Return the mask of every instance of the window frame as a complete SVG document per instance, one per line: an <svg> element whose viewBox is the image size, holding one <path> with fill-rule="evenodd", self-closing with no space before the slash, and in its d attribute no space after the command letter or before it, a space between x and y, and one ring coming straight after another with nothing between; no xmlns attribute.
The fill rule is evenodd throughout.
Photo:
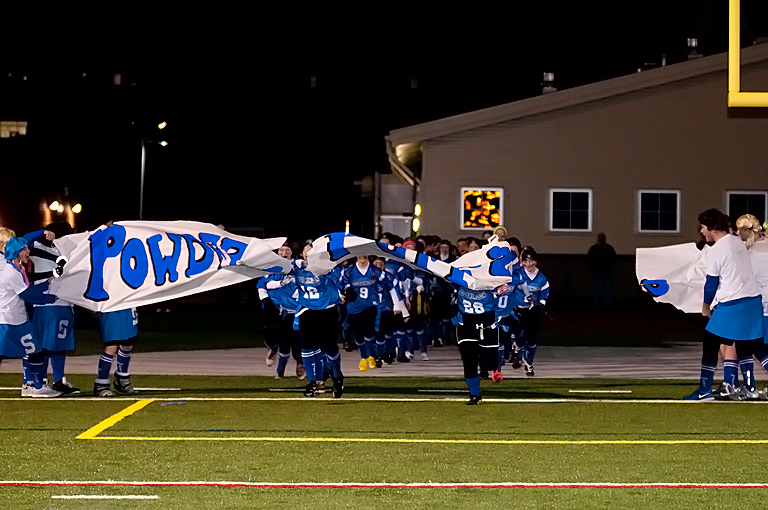
<svg viewBox="0 0 768 510"><path fill-rule="evenodd" d="M549 197L548 210L548 226L550 232L571 233L591 233L593 229L594 203L593 199L594 193L592 188L550 188L548 193ZM588 225L586 229L564 228L555 228L553 224L554 216L554 212L553 208L554 204L554 194L559 192L574 193L587 193L588 197Z"/></svg>
<svg viewBox="0 0 768 510"><path fill-rule="evenodd" d="M464 226L464 199L465 191L487 191L500 192L499 203L499 226L504 226L504 188L496 186L462 186L460 190L459 224L459 229L463 231L479 231L490 230L490 228L480 227L468 227ZM494 229L499 227L493 227Z"/></svg>
<svg viewBox="0 0 768 510"><path fill-rule="evenodd" d="M637 190L636 199L636 214L637 222L636 227L638 233L647 234L679 234L681 231L682 217L681 219L682 210L681 205L682 191L678 189L660 189L645 188ZM676 206L676 228L673 230L650 230L642 228L642 193L655 194L660 194L664 193L669 194L675 194L677 199Z"/></svg>
<svg viewBox="0 0 768 510"><path fill-rule="evenodd" d="M768 191L762 190L726 190L725 195L725 213L730 216L730 211L731 195L763 195L765 198L764 202L763 221L768 221ZM738 218L731 218L734 223Z"/></svg>

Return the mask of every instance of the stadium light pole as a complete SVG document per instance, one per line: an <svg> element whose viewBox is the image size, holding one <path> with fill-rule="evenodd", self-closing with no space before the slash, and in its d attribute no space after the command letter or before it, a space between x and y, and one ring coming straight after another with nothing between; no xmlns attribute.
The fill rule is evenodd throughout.
<svg viewBox="0 0 768 510"><path fill-rule="evenodd" d="M146 161L146 144L153 142L142 138L141 141L141 163L140 186L139 209L139 220L143 220L144 198L145 167ZM167 126L167 122L163 122L158 125L158 129L162 130ZM169 144L163 140L159 144L164 147Z"/></svg>

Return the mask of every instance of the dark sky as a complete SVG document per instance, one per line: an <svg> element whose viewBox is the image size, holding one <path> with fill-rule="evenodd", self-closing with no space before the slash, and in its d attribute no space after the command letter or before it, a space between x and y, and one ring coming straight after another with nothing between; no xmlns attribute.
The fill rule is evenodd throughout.
<svg viewBox="0 0 768 510"><path fill-rule="evenodd" d="M109 219L138 218L140 140L168 139L169 147L148 144L145 190L145 219L192 219L239 227L263 227L267 234L307 238L342 229L349 218L353 232L371 236L372 200L362 197L353 182L387 167L383 137L392 129L537 95L543 71L555 72L560 89L634 72L644 62L658 62L664 52L669 64L686 59L686 37L698 37L702 54L725 51L727 44L727 1L668 2L652 1L580 5L552 2L511 10L414 10L411 6L381 5L369 11L287 8L272 11L212 13L196 12L197 22L183 23L170 12L159 18L143 12L138 26L77 31L76 37L52 38L49 43L0 57L0 117L30 120L28 139L0 144L0 221L26 231L39 225L38 201L62 193L65 185L84 208L80 228L92 228ZM744 39L768 35L768 10L763 2L743 1ZM113 72L122 74L122 86L111 86ZM165 119L170 126L160 134L154 126ZM317 88L310 87L311 77L316 76Z"/></svg>

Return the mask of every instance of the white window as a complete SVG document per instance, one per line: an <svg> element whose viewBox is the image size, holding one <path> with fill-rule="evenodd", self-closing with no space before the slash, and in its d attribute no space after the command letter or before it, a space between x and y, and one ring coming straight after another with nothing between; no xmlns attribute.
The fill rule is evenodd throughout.
<svg viewBox="0 0 768 510"><path fill-rule="evenodd" d="M573 231L590 232L592 228L592 190L585 188L556 188L550 189L549 198L549 230L566 232Z"/></svg>
<svg viewBox="0 0 768 510"><path fill-rule="evenodd" d="M460 228L464 230L493 230L500 225L503 225L503 188L477 187L461 187L461 198L462 204L460 208Z"/></svg>
<svg viewBox="0 0 768 510"><path fill-rule="evenodd" d="M749 213L755 216L761 223L768 219L768 191L734 191L726 191L726 211L733 224L742 215Z"/></svg>
<svg viewBox="0 0 768 510"><path fill-rule="evenodd" d="M664 190L640 189L637 196L638 226L638 232L669 233L680 233L680 190Z"/></svg>

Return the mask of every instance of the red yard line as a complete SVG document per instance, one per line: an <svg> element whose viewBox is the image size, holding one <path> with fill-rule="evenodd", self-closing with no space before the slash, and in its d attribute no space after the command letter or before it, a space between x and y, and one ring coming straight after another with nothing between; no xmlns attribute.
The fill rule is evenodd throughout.
<svg viewBox="0 0 768 510"><path fill-rule="evenodd" d="M710 489L768 489L768 484L739 484L653 483L489 483L416 483L412 484L402 483L284 483L262 482L134 482L109 481L0 481L0 486L12 487L47 486L110 487L118 486L127 487L201 487L224 488L279 488L283 489L316 488L346 489L351 488L419 489L438 489L467 488L490 489L524 489L528 488L563 489L584 489L588 488L605 489Z"/></svg>

